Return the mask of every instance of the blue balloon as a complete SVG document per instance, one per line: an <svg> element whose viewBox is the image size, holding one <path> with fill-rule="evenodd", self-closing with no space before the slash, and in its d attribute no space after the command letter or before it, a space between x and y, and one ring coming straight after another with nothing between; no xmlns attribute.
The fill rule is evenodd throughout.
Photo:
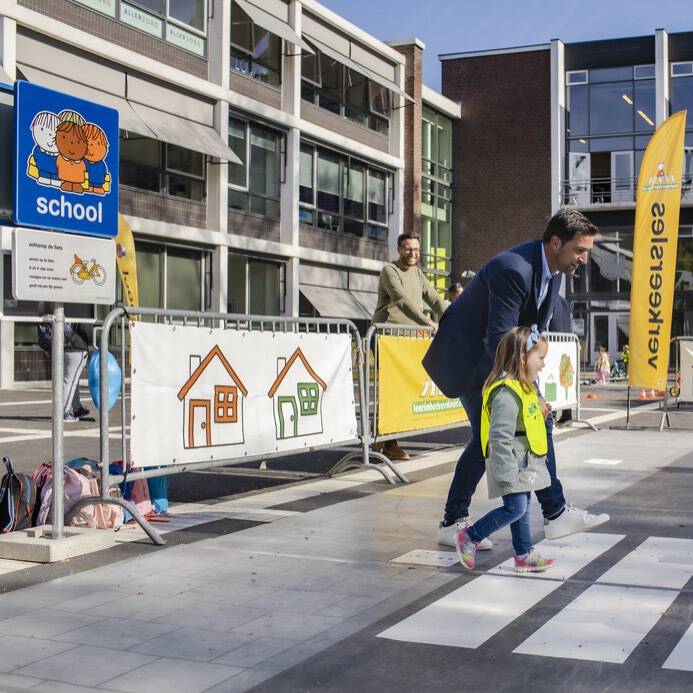
<svg viewBox="0 0 693 693"><path fill-rule="evenodd" d="M109 411L119 399L121 388L122 375L120 367L112 354L108 351L107 361L108 383L108 394L107 407ZM88 366L88 384L92 400L97 408L100 408L100 355L99 350L95 350L91 356Z"/></svg>

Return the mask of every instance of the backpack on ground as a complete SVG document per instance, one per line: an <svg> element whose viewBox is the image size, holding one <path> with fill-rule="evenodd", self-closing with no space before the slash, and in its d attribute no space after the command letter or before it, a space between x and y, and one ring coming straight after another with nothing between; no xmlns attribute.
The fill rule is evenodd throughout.
<svg viewBox="0 0 693 693"><path fill-rule="evenodd" d="M2 457L7 471L0 483L0 534L31 527L34 508L37 503L37 493L36 486L32 478L24 473L14 472L11 460L7 457Z"/></svg>
<svg viewBox="0 0 693 693"><path fill-rule="evenodd" d="M75 504L82 498L92 495L88 479L66 465L64 469L64 512L68 513ZM52 523L52 515L53 478L52 469L52 463L44 462L36 471L34 475L35 480L39 476L45 479L41 487L40 506L36 519L36 526ZM94 514L93 506L87 506L86 508L82 508L72 521L72 526L96 526L96 520Z"/></svg>
<svg viewBox="0 0 693 693"><path fill-rule="evenodd" d="M94 523L87 526L94 526L99 529L119 529L123 524L125 517L125 510L120 505L100 503L84 507L87 519L93 517ZM98 465L95 461L84 458L80 458L67 463L88 480L90 490L89 496L101 497L99 485L100 476L98 472ZM110 487L109 492L109 497L120 497L120 490L116 487ZM75 519L81 515L80 512Z"/></svg>

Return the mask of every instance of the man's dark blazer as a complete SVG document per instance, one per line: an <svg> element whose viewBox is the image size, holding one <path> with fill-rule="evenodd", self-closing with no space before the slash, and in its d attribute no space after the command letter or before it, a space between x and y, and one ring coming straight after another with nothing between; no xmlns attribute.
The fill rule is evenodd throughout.
<svg viewBox="0 0 693 693"><path fill-rule="evenodd" d="M464 393L480 391L493 363L498 342L512 327L538 325L540 331L545 329L554 307L560 286L562 275L552 277L547 296L538 311L537 304L542 274L542 262L541 241L532 241L509 249L489 261L478 273L456 301L451 304L442 317L436 335L423 360L423 366L437 386L447 397L458 397Z"/></svg>

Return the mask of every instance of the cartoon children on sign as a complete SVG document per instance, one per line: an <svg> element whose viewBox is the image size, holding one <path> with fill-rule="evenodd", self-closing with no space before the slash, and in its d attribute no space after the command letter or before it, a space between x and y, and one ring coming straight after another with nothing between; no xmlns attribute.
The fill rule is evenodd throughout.
<svg viewBox="0 0 693 693"><path fill-rule="evenodd" d="M110 175L105 160L110 145L103 130L95 124L86 122L82 115L73 110L64 110L57 114L47 111L42 111L36 114L31 125L31 130L35 144L27 162L27 175L35 179L39 185L60 187L62 191L81 195L86 192L98 195L104 195L110 192Z"/></svg>

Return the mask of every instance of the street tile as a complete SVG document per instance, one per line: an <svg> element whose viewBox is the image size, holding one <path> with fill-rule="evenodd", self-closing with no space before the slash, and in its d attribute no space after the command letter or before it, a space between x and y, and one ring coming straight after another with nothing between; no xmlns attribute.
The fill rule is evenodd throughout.
<svg viewBox="0 0 693 693"><path fill-rule="evenodd" d="M0 636L0 672L9 672L15 669L46 657L52 656L70 649L75 645L36 638L9 635Z"/></svg>
<svg viewBox="0 0 693 693"><path fill-rule="evenodd" d="M39 661L14 671L15 674L32 676L86 686L95 686L114 677L151 662L155 658L142 654L112 649L87 646L80 646L66 652Z"/></svg>
<svg viewBox="0 0 693 693"><path fill-rule="evenodd" d="M39 691L42 693L103 693L104 689L100 688L87 687L79 686L67 683L55 681L46 681L31 689L32 693L35 691Z"/></svg>
<svg viewBox="0 0 693 693"><path fill-rule="evenodd" d="M164 691L168 693L199 693L242 672L241 668L208 663L202 663L166 658L161 658L126 674L113 679L104 684L102 688L130 693L152 693L158 691Z"/></svg>
<svg viewBox="0 0 693 693"><path fill-rule="evenodd" d="M50 638L65 632L100 621L103 617L96 615L79 614L49 609L40 609L19 615L1 622L3 632L15 635L40 638Z"/></svg>
<svg viewBox="0 0 693 693"><path fill-rule="evenodd" d="M275 611L275 612L249 622L238 627L230 632L253 636L264 636L287 639L304 640L339 623L341 619L321 615L305 614L300 614L288 612Z"/></svg>
<svg viewBox="0 0 693 693"><path fill-rule="evenodd" d="M151 575L121 583L114 588L121 592L136 594L150 595L158 597L177 597L189 590L203 587L206 582L189 577L184 577L165 575Z"/></svg>
<svg viewBox="0 0 693 693"><path fill-rule="evenodd" d="M174 625L115 618L107 618L96 623L77 629L71 630L56 637L60 641L107 648L122 645L123 649L150 639L155 638L178 628Z"/></svg>
<svg viewBox="0 0 693 693"><path fill-rule="evenodd" d="M248 606L267 609L271 611L276 610L304 613L315 613L336 602L344 597L339 594L333 594L325 592L310 592L288 589L281 589L248 602Z"/></svg>
<svg viewBox="0 0 693 693"><path fill-rule="evenodd" d="M10 687L18 689L28 689L42 683L42 679L15 675L11 674L0 673L0 691L6 691L10 689Z"/></svg>
<svg viewBox="0 0 693 693"><path fill-rule="evenodd" d="M318 612L319 614L339 618L349 618L380 603L382 600L377 597L348 596L328 606L324 609Z"/></svg>
<svg viewBox="0 0 693 693"><path fill-rule="evenodd" d="M203 628L209 630L227 631L249 621L266 614L267 610L242 606L220 606L209 603L199 603L194 606L190 606L168 614L156 619L157 623L168 624L174 624L181 627Z"/></svg>
<svg viewBox="0 0 693 693"><path fill-rule="evenodd" d="M296 645L296 640L266 637L259 637L231 651L215 660L215 663L239 666L244 667L254 667L259 664L283 651Z"/></svg>
<svg viewBox="0 0 693 693"><path fill-rule="evenodd" d="M152 639L129 648L130 650L157 656L165 656L203 662L211 661L228 652L248 642L248 638L244 636L203 629L191 628L182 628Z"/></svg>
<svg viewBox="0 0 693 693"><path fill-rule="evenodd" d="M252 600L261 597L274 591L274 588L253 584L231 583L226 584L216 583L210 583L201 588L190 590L185 593L184 598L190 601L200 601L226 605L245 605ZM179 604L179 608L183 605Z"/></svg>
<svg viewBox="0 0 693 693"><path fill-rule="evenodd" d="M95 608L113 601L123 598L123 594L113 590L97 590L78 597L54 604L51 608L58 610L72 612L90 612Z"/></svg>
<svg viewBox="0 0 693 693"><path fill-rule="evenodd" d="M90 613L98 615L114 617L114 614L124 618L142 621L150 621L189 605L191 604L179 598L157 597L150 595L130 595L92 609Z"/></svg>

